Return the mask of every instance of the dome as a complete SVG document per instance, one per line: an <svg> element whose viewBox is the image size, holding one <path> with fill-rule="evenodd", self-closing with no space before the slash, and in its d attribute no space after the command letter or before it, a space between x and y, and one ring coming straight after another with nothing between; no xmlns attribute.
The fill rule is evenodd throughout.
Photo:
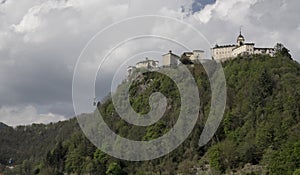
<svg viewBox="0 0 300 175"><path fill-rule="evenodd" d="M244 36L240 33L237 39L238 40L245 40Z"/></svg>
<svg viewBox="0 0 300 175"><path fill-rule="evenodd" d="M240 46L244 44L245 39L243 35L242 35L240 31L239 37L238 35L237 42L238 46Z"/></svg>

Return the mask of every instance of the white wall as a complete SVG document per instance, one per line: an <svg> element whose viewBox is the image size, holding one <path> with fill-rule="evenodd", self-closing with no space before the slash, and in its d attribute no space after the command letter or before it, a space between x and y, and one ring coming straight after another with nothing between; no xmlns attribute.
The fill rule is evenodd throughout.
<svg viewBox="0 0 300 175"><path fill-rule="evenodd" d="M163 56L162 60L163 58L162 65L165 66L170 66L177 65L178 63L178 61L179 57L173 54L169 53L170 54L163 55Z"/></svg>
<svg viewBox="0 0 300 175"><path fill-rule="evenodd" d="M192 52L194 53L193 54L190 58L191 61L205 59L205 52L204 51L196 50Z"/></svg>
<svg viewBox="0 0 300 175"><path fill-rule="evenodd" d="M212 55L215 60L224 61L229 59L233 57L232 50L236 47L234 46L227 46L229 47L216 48L212 49Z"/></svg>
<svg viewBox="0 0 300 175"><path fill-rule="evenodd" d="M236 57L241 54L250 54L248 55L254 54L254 45L245 45L241 46L233 50L233 57Z"/></svg>

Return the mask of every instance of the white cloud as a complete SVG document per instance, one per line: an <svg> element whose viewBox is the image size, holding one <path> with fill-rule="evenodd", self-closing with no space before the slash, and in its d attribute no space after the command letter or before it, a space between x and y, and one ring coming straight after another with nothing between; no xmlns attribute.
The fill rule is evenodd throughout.
<svg viewBox="0 0 300 175"><path fill-rule="evenodd" d="M63 10L67 8L72 7L72 4L67 1L68 2L60 1L46 1L42 3L34 6L30 8L19 23L20 24L12 24L12 26L11 26L14 30L15 32L20 33L35 32L38 27L40 27L41 23L46 22L48 21L43 21L44 19L42 18L46 15L51 11L56 10Z"/></svg>
<svg viewBox="0 0 300 175"><path fill-rule="evenodd" d="M212 12L215 7L215 5L207 5L204 9L199 12L194 14L195 17L199 19L199 21L203 23L207 23L211 18L212 16Z"/></svg>
<svg viewBox="0 0 300 175"><path fill-rule="evenodd" d="M78 0L60 1L56 1L48 0L41 3L42 2L35 1L36 3L31 7L23 15L22 19L10 25L11 29L18 34L22 34L25 43L31 42L40 43L44 41L48 42L57 37L61 37L62 31L66 31L65 35L66 34L76 36L86 33L90 31L99 30L101 25L103 28L105 25L118 20L126 14L128 10L128 5L123 3L119 3L115 0L109 1L105 0L99 1L92 0L83 2Z"/></svg>
<svg viewBox="0 0 300 175"><path fill-rule="evenodd" d="M13 126L22 125L26 125L34 123L38 123L38 124L42 123L46 124L52 122L62 121L67 119L64 116L51 113L43 114L38 114L38 113L35 107L31 106L21 107L14 107L2 106L0 109L0 122L2 122L8 125Z"/></svg>
<svg viewBox="0 0 300 175"><path fill-rule="evenodd" d="M299 1L293 0L288 1L284 0L229 0L217 0L215 4L206 6L202 11L194 14L194 17L199 21L202 31L210 40L214 45L215 43L222 44L233 43L238 33L240 26L243 26L243 33L249 42L255 42L257 46L264 47L273 47L278 42L282 43L291 50L291 52L295 59L299 61L300 50L296 41L300 39L299 31L296 29L299 27L300 19L296 17L299 16L299 12L295 6L299 6Z"/></svg>
<svg viewBox="0 0 300 175"><path fill-rule="evenodd" d="M249 7L257 2L257 0L217 0L215 4L209 5L207 5L204 9L199 12L193 15L197 18L203 23L207 23L213 18L221 19L222 20L228 21L239 23L243 22L248 19L247 18L249 14L248 12L252 9Z"/></svg>

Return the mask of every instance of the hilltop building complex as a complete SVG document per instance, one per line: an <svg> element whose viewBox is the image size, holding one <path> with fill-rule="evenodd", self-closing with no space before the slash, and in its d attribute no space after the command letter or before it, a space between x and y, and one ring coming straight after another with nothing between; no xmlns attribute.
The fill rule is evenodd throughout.
<svg viewBox="0 0 300 175"><path fill-rule="evenodd" d="M170 50L169 52L163 55L162 56L162 67L170 67L177 66L179 62L179 60L183 58L188 60L192 62L199 61L205 59L205 52L201 50L195 50L192 52L184 52L181 56L181 57L175 54ZM129 66L127 69L127 71L129 75L130 76L134 70L139 69L145 69L152 70L159 69L159 61L157 61L146 58L144 61L137 62L135 66Z"/></svg>
<svg viewBox="0 0 300 175"><path fill-rule="evenodd" d="M236 44L228 45L220 45L222 46L217 45L211 49L212 58L213 60L222 61L233 59L239 56L258 54L264 54L269 55L273 57L275 54L275 48L259 48L255 47L255 43L249 43L245 42L245 39L240 30L240 34L237 38ZM161 67L170 67L177 66L180 62L183 64L193 64L197 62L203 62L207 61L206 56L204 51L200 50L195 50L191 52L185 52L180 56L176 55L171 50L162 56L162 62ZM143 68L145 69L152 70L159 69L159 61L149 60L151 59L146 58L146 60L136 63L136 66L129 66L127 70L129 75L130 76L134 70Z"/></svg>
<svg viewBox="0 0 300 175"><path fill-rule="evenodd" d="M224 61L237 57L238 56L246 55L261 54L267 54L271 56L274 56L275 52L275 49L273 48L258 48L254 47L255 45L255 43L247 43L246 44L245 39L241 32L240 32L239 36L238 36L236 44L230 45L223 45L221 46L217 45L211 49L212 55L213 60Z"/></svg>

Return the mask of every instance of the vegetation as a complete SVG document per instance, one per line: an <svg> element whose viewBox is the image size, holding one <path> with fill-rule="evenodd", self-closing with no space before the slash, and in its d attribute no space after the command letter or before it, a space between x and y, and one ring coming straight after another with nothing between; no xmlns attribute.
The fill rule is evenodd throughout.
<svg viewBox="0 0 300 175"><path fill-rule="evenodd" d="M210 143L203 147L198 147L198 141L210 108L210 89L209 82L204 69L200 64L188 65L199 87L201 103L199 119L194 130L186 141L174 151L163 157L155 160L143 162L131 162L115 159L97 149L85 138L74 120L47 125L22 126L15 128L0 125L0 161L2 165L9 165L7 161L12 157L15 161L16 168L9 170L4 166L0 166L0 172L7 174L34 174L49 175L66 173L71 174L105 174L109 175L142 174L194 174L199 173L224 174L228 173L253 174L296 175L300 173L300 65L291 59L287 49L278 46L279 51L275 58L264 55L256 55L240 57L223 63L227 84L227 105L222 123ZM147 100L151 94L158 91L164 94L168 99L167 111L159 122L148 127L138 127L127 123L120 118L114 108L110 98L98 107L106 122L115 132L124 137L135 140L151 140L157 138L167 132L176 122L180 105L180 96L174 82L164 75L157 73L146 73L140 75L130 88L131 104L137 113L144 114L151 110ZM214 64L212 61L205 64Z"/></svg>

